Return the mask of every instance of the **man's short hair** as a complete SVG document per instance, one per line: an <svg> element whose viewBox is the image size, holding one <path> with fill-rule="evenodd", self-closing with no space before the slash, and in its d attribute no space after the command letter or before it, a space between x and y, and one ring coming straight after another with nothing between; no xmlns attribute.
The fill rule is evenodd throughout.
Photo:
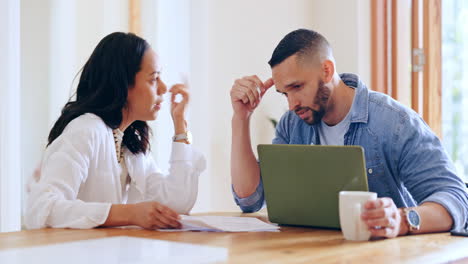
<svg viewBox="0 0 468 264"><path fill-rule="evenodd" d="M327 40L319 33L315 31L307 29L297 29L287 34L279 43L273 52L272 56L268 63L271 68L279 64L289 57L295 54L298 54L300 58L307 57L303 55L311 55L311 57L315 58L319 57L321 59L331 56L331 48Z"/></svg>

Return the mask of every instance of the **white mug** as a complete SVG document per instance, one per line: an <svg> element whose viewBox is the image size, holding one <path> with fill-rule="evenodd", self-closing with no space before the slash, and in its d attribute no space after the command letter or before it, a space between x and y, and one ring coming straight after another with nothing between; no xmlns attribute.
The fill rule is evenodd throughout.
<svg viewBox="0 0 468 264"><path fill-rule="evenodd" d="M339 194L339 209L340 223L342 231L344 236L346 240L360 241L364 241L369 240L371 234L367 227L367 226L361 218L361 214L364 210L363 205L368 201L377 199L377 194L373 192L355 191L341 191Z"/></svg>

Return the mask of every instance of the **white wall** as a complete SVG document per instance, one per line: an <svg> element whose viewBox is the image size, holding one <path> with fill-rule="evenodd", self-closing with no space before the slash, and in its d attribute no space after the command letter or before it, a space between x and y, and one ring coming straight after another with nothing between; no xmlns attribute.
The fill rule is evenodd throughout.
<svg viewBox="0 0 468 264"><path fill-rule="evenodd" d="M20 40L19 30L20 26L20 7L18 2L14 0L2 0L0 3L0 27L2 34L0 34L0 93L1 97L0 110L0 232L18 231L20 229L21 209L20 197L21 195L21 179L19 173L21 166L21 158L19 148L20 139L17 132L21 129L20 122L20 53L18 48Z"/></svg>
<svg viewBox="0 0 468 264"><path fill-rule="evenodd" d="M332 0L330 1L311 1L315 4L311 14L313 21L312 28L321 33L328 39L333 49L337 65L337 72L358 73L365 83L370 85L370 0L350 0L346 1L338 0Z"/></svg>
<svg viewBox="0 0 468 264"><path fill-rule="evenodd" d="M270 76L271 72L267 63L273 50L284 35L295 29L303 27L319 31L328 39L333 47L339 72L350 72L359 74L369 84L370 43L369 31L369 0L342 1L338 0L321 1L299 0L291 1L269 0L250 1L246 0L230 1L202 0L192 4L192 35L191 39L192 83L197 90L193 95L191 120L194 128L195 140L203 140L203 150L209 158L208 170L201 182L199 204L209 204L208 209L215 211L239 210L233 201L230 189L230 166L231 120L232 112L229 96L229 91L235 79L246 75L257 74L263 81ZM275 131L267 118L272 117L278 119L287 108L286 100L274 92L268 92L252 119L252 144L255 150L258 143L270 143Z"/></svg>
<svg viewBox="0 0 468 264"><path fill-rule="evenodd" d="M20 149L23 162L21 169L21 174L24 182L31 175L40 158L45 145L49 127L49 98L50 76L50 44L51 40L49 27L51 10L47 1L22 0L21 3L21 31L20 29L21 41L20 49L21 55L21 104L22 108L21 115L21 129L20 133L21 137Z"/></svg>

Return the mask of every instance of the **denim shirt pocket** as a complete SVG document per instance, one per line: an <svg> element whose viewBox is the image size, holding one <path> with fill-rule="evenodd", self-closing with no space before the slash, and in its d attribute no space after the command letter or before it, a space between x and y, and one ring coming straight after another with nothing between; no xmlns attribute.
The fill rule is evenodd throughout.
<svg viewBox="0 0 468 264"><path fill-rule="evenodd" d="M378 193L378 197L384 197L389 195L388 188L386 181L385 173L385 169L384 165L380 159L375 159L371 161L368 162L366 158L366 171L368 182L369 187L369 191Z"/></svg>
<svg viewBox="0 0 468 264"><path fill-rule="evenodd" d="M388 185L386 182L384 161L379 147L381 143L379 141L377 136L368 130L361 145L365 149L366 171L368 182L369 187L369 191L378 193L378 197L383 197L389 195L388 189Z"/></svg>

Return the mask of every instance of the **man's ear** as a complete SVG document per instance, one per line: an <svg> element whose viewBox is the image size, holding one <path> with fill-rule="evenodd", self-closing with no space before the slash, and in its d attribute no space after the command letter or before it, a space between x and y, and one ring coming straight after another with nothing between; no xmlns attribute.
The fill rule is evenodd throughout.
<svg viewBox="0 0 468 264"><path fill-rule="evenodd" d="M329 83L332 79L335 72L335 69L334 62L330 60L324 60L322 64L322 79L324 83Z"/></svg>

